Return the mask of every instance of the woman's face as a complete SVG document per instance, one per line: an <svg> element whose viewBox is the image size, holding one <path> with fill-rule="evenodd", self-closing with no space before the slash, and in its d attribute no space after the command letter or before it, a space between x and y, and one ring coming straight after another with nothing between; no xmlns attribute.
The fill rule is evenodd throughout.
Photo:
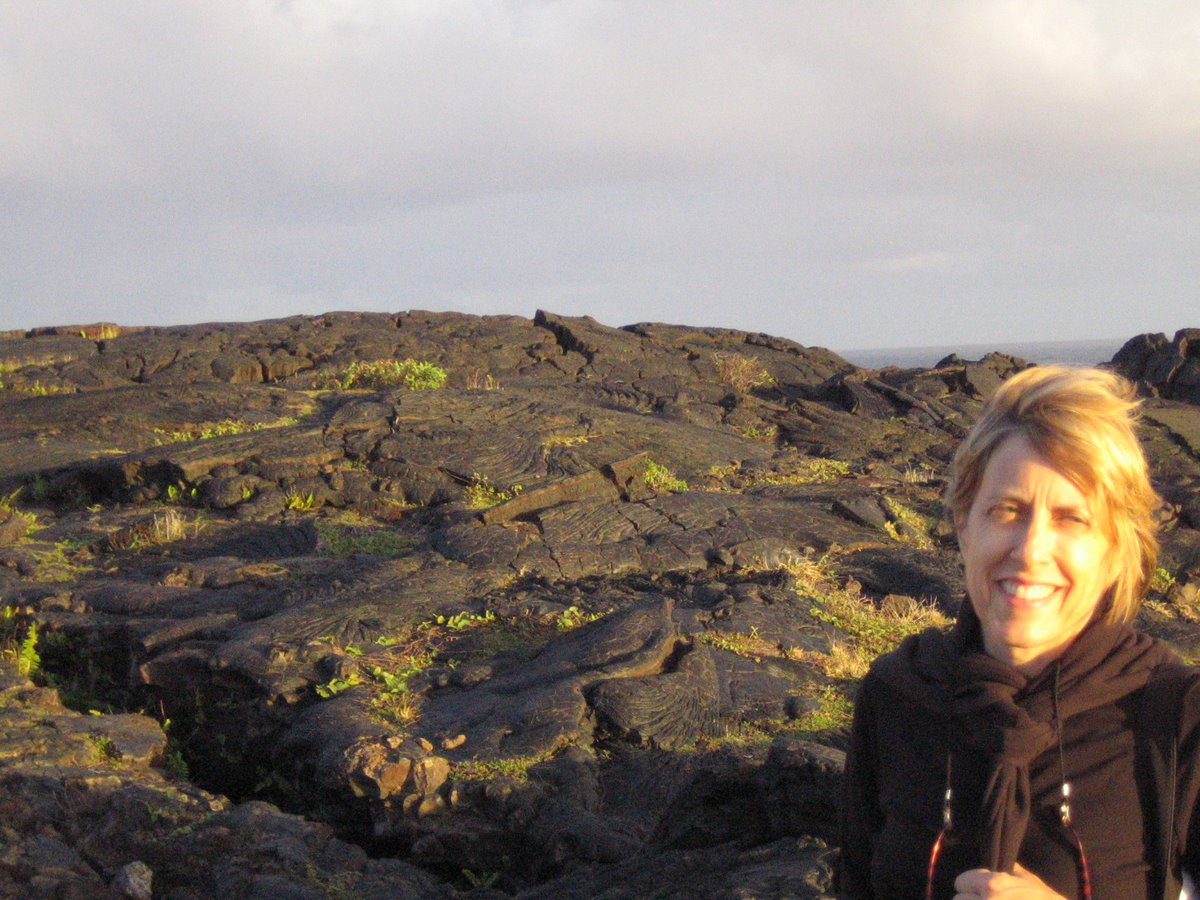
<svg viewBox="0 0 1200 900"><path fill-rule="evenodd" d="M1113 579L1109 558L1110 543L1087 496L1037 452L1024 435L1012 435L994 450L968 513L957 528L970 600L982 625L985 648L990 655L1034 675L1060 655L1088 623Z"/></svg>

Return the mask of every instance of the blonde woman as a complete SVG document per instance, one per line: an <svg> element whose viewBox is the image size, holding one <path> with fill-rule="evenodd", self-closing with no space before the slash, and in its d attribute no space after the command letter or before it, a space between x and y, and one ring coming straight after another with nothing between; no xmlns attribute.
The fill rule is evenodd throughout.
<svg viewBox="0 0 1200 900"><path fill-rule="evenodd" d="M840 886L844 898L1106 898L1132 900L1180 896L1185 869L1198 870L1200 850L1192 815L1200 789L1200 680L1164 644L1130 628L1158 558L1153 517L1158 503L1135 432L1137 406L1131 386L1108 371L1039 366L1010 378L990 400L957 454L946 503L963 559L968 597L951 632L925 631L878 660L861 685L847 765Z"/></svg>

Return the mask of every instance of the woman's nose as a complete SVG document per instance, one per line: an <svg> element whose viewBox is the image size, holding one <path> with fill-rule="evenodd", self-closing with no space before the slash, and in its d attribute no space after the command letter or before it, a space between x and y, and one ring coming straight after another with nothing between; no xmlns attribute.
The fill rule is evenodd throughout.
<svg viewBox="0 0 1200 900"><path fill-rule="evenodd" d="M1012 554L1015 558L1028 561L1036 561L1044 558L1049 555L1052 546L1053 536L1053 528L1041 517L1035 515L1030 517L1022 528L1017 531Z"/></svg>

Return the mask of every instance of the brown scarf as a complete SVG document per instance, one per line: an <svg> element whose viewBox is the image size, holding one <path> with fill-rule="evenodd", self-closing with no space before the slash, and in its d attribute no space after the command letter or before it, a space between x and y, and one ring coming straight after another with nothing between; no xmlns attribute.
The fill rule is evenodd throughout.
<svg viewBox="0 0 1200 900"><path fill-rule="evenodd" d="M969 602L963 602L956 627L948 634L931 630L909 639L898 649L894 663L884 667L885 677L919 702L948 717L951 753L970 753L990 760L984 797L983 865L995 871L1011 872L1028 826L1031 812L1030 763L1057 742L1056 721L1114 701L1143 687L1156 666L1177 659L1166 646L1128 627L1092 621L1054 664L1033 679L985 654L978 620Z"/></svg>

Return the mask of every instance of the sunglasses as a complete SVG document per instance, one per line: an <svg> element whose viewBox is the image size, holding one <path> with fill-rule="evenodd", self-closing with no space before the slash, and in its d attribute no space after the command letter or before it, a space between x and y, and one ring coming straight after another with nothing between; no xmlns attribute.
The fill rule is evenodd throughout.
<svg viewBox="0 0 1200 900"><path fill-rule="evenodd" d="M1062 784L1062 802L1059 808L1060 821L1064 830L1070 839L1076 851L1076 867L1081 900L1092 900L1092 886L1090 869L1081 839L1071 824L1070 797L1070 784L1064 780ZM947 837L952 830L953 823L952 808L953 792L948 785L943 798L942 818L943 824L932 847L929 859L925 900L934 900L934 883L937 864Z"/></svg>

